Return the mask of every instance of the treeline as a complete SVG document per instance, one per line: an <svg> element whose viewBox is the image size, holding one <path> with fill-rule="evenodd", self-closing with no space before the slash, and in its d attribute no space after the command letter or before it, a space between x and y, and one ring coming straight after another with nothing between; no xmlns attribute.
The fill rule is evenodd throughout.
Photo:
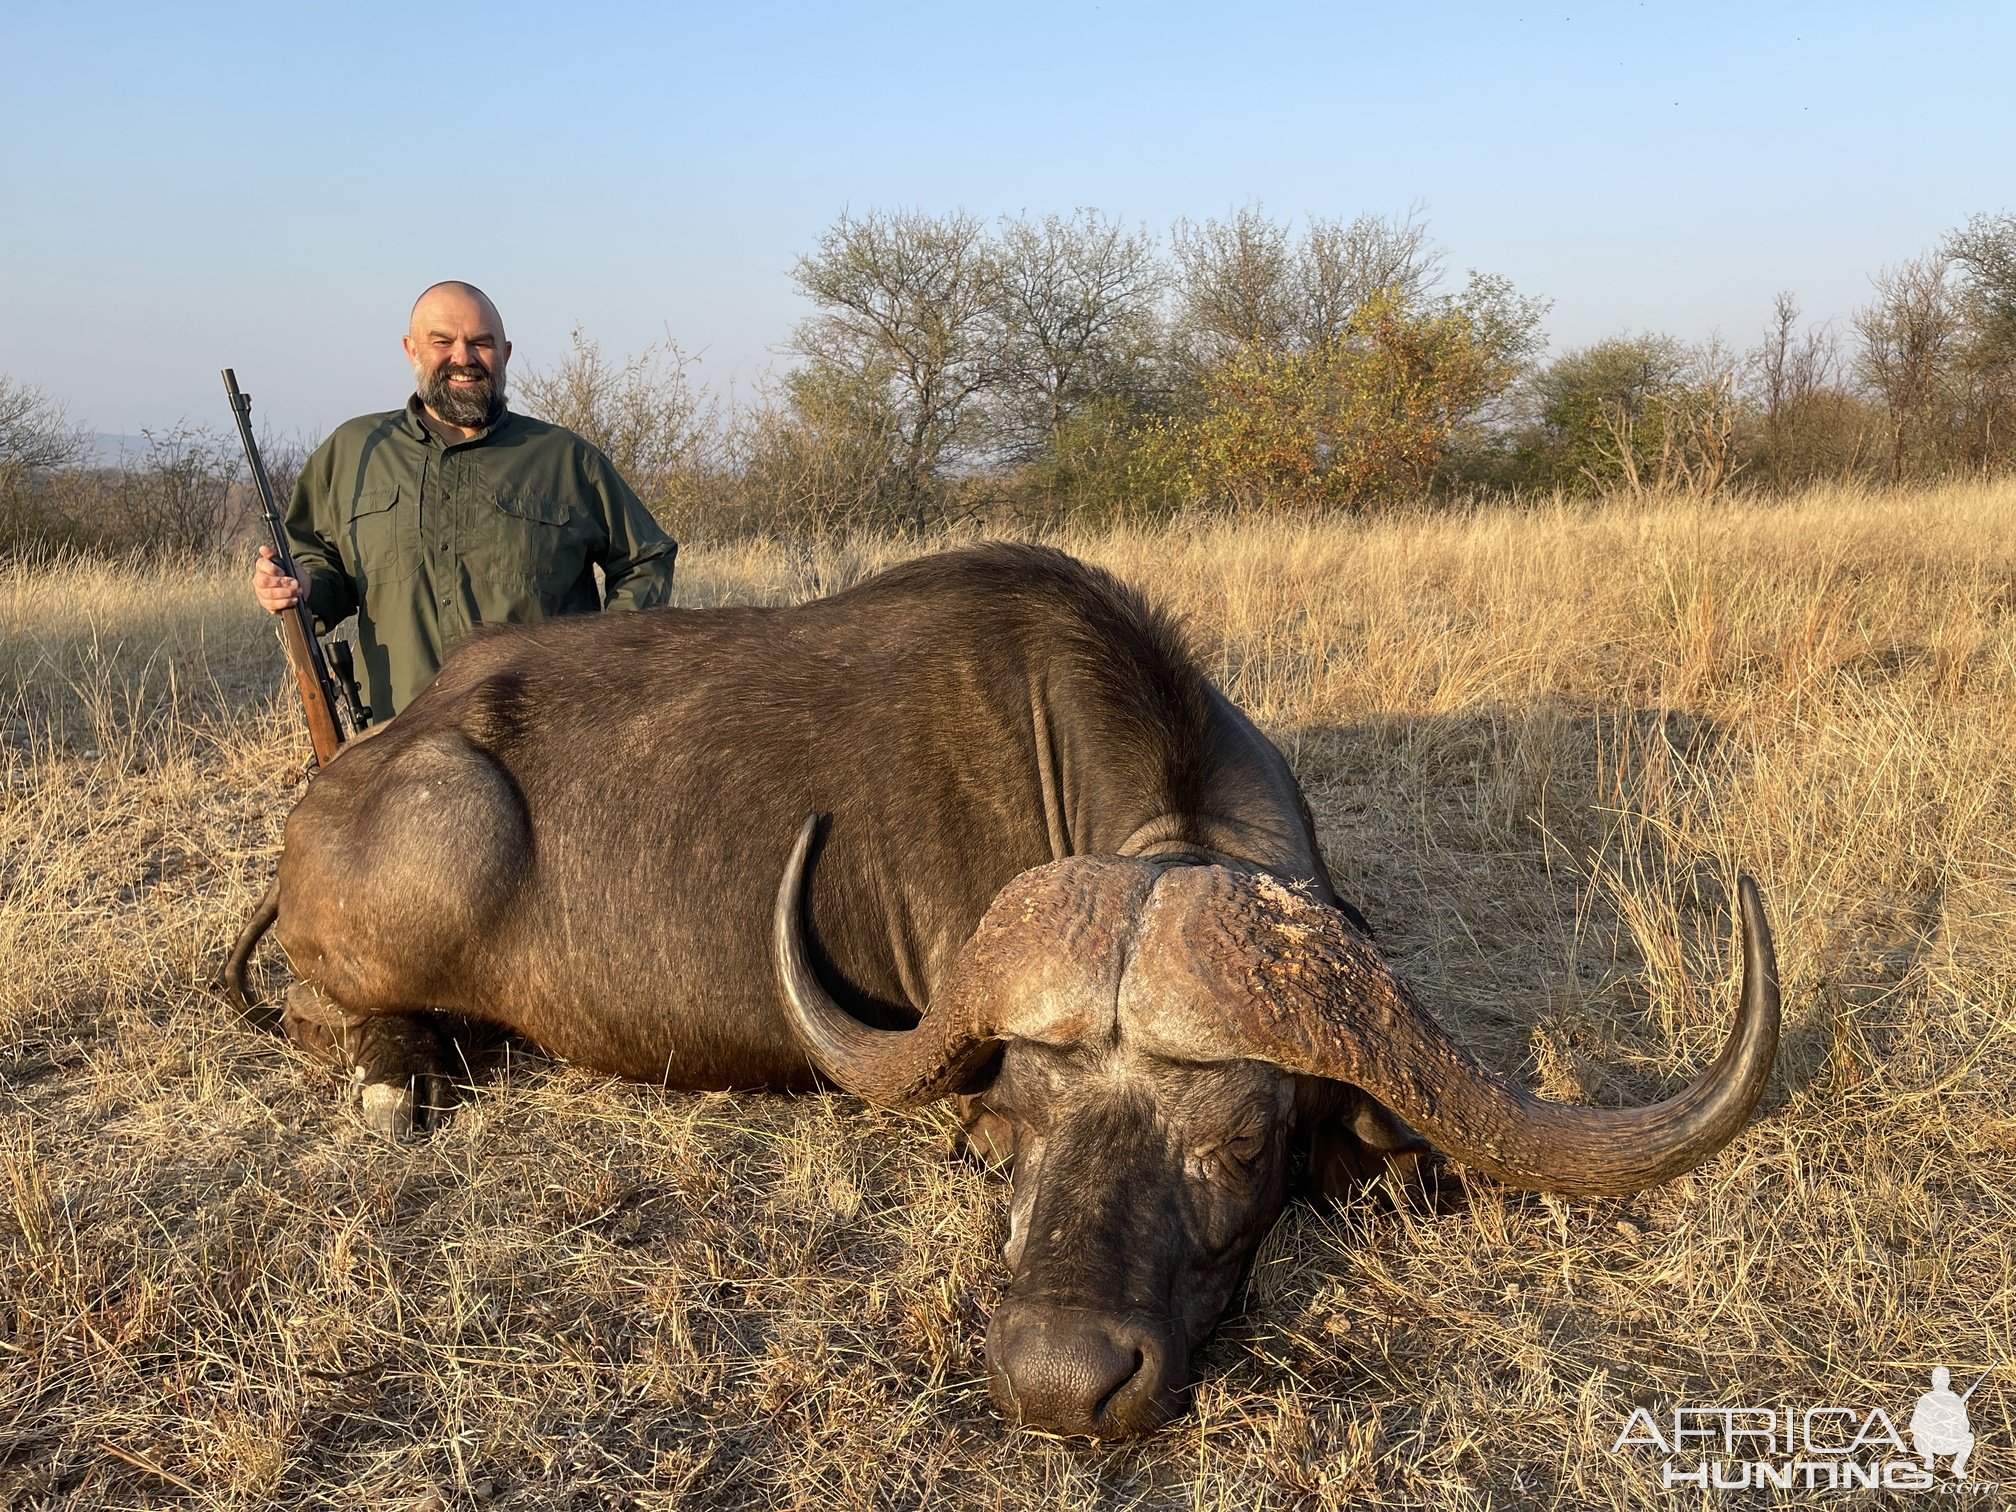
<svg viewBox="0 0 2016 1512"><path fill-rule="evenodd" d="M1778 491L1830 478L1894 484L2008 466L2016 457L2016 214L1980 215L1920 257L1874 275L1871 301L1844 324L1805 322L1792 294L1781 294L1751 345L1630 333L1546 358L1543 301L1475 270L1457 279L1417 216L1286 223L1253 208L1153 235L1091 210L1040 219L884 211L841 216L790 274L815 312L791 333L789 365L732 404L710 394L674 340L617 360L581 331L560 361L511 373L514 405L577 429L605 450L652 507L681 535L922 529L960 519L1029 524L1165 517L1184 510L1297 513L1367 510L1389 501L1493 495ZM114 469L89 466L85 440L36 389L0 378L0 545L181 545L229 526L236 450L211 429L178 427ZM279 449L280 473L299 463L298 450Z"/></svg>
<svg viewBox="0 0 2016 1512"><path fill-rule="evenodd" d="M240 442L215 428L185 423L143 433L139 443L109 462L96 456L95 437L37 388L0 373L0 552L151 553L212 550L246 525L250 505ZM311 448L298 440L263 437L262 453L283 499Z"/></svg>
<svg viewBox="0 0 2016 1512"><path fill-rule="evenodd" d="M1249 208L1223 219L1181 223L1160 240L1091 210L1038 220L886 211L840 217L791 275L816 312L792 333L792 367L735 407L711 402L675 345L614 364L581 332L564 361L519 380L519 401L598 440L676 528L693 530L917 528L959 518L1036 522L1161 517L1183 510L1327 512L1437 497L1791 489L1829 478L1888 485L2008 466L2016 459L2016 215L1979 216L1921 257L1875 274L1870 303L1844 324L1805 322L1793 294L1781 294L1751 345L1629 333L1543 359L1545 302L1475 270L1457 279L1416 216L1286 223Z"/></svg>
<svg viewBox="0 0 2016 1512"><path fill-rule="evenodd" d="M1511 423L1507 400L1539 347L1544 303L1522 297L1504 280L1474 273L1453 286L1418 219L1312 220L1298 232L1255 211L1176 227L1165 242L1090 210L1038 220L894 211L842 216L793 270L792 279L818 312L792 332L790 368L738 406L717 406L692 381L692 367L672 344L615 365L581 332L561 364L518 380L520 402L595 439L676 528L919 529L965 517L1033 523L1163 516L1189 505L1298 510L1362 507L1431 490L1452 452Z"/></svg>

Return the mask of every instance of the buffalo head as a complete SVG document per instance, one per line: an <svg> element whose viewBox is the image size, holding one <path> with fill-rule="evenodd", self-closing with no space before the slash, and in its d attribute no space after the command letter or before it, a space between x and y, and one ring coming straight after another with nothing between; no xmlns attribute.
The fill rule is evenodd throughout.
<svg viewBox="0 0 2016 1512"><path fill-rule="evenodd" d="M1062 1433L1115 1437L1149 1431L1183 1409L1193 1351L1220 1319L1285 1198L1292 1137L1316 1135L1366 1161L1425 1150L1409 1123L1449 1154L1514 1186L1580 1194L1629 1194L1686 1171L1735 1136L1763 1091L1776 1050L1779 1006L1771 938L1754 883L1741 882L1745 981L1735 1031L1715 1065L1678 1095L1644 1110L1580 1109L1540 1101L1479 1065L1419 1006L1340 911L1262 871L1200 857L1077 857L1025 872L1000 892L913 1030L875 1030L851 1016L820 986L798 920L813 823L809 820L784 874L773 923L778 970L796 1028L819 1071L840 1086L878 1103L915 1106L978 1087L975 1110L996 1149L1014 1160L1008 1290L989 1327L990 1386L1005 1414Z"/></svg>

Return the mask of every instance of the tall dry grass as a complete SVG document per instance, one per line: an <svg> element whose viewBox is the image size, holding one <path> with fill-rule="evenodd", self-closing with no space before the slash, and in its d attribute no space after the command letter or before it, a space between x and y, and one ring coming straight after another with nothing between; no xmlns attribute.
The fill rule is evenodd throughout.
<svg viewBox="0 0 2016 1512"><path fill-rule="evenodd" d="M1195 1410L1146 1442L1088 1449L1004 1426L985 1401L981 1339L1002 1280L1003 1190L945 1155L944 1114L892 1115L840 1098L662 1094L547 1065L521 1066L416 1146L376 1143L341 1104L333 1079L235 1020L209 986L232 933L265 881L304 754L240 566L0 568L0 1501L31 1506L1651 1506L1671 1503L1644 1451L1609 1452L1633 1405L1867 1403L1903 1421L1934 1363L1965 1379L2011 1350L2016 1047L2016 487L1997 483L1891 496L1822 491L1792 502L1426 514L1299 528L1223 525L1065 539L1183 612L1215 675L1292 756L1341 886L1364 906L1401 971L1484 1056L1553 1096L1616 1102L1656 1097L1714 1053L1735 987L1728 901L1739 868L1765 882L1785 970L1787 1034L1779 1081L1750 1131L1700 1172L1626 1202L1556 1202L1476 1184L1459 1214L1294 1208L1263 1249L1241 1313L1205 1351ZM753 544L682 561L683 602L781 602L850 583L911 547ZM2015 1374L2001 1371L1973 1396L1977 1479L2016 1477Z"/></svg>

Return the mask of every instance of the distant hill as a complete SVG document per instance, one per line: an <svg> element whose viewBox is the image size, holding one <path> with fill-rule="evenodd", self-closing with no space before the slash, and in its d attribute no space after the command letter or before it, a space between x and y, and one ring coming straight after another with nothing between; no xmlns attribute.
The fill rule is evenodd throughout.
<svg viewBox="0 0 2016 1512"><path fill-rule="evenodd" d="M136 460L144 456L147 445L145 436L95 432L91 436L90 463L100 466L115 466L125 459Z"/></svg>

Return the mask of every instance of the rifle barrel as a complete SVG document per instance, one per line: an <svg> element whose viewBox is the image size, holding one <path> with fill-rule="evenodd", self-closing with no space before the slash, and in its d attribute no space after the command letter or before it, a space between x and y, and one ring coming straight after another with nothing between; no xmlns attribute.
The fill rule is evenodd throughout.
<svg viewBox="0 0 2016 1512"><path fill-rule="evenodd" d="M262 513L271 535L278 565L290 576L298 576L286 540L284 522L251 425L250 397L239 389L233 369L225 368L223 378Z"/></svg>
<svg viewBox="0 0 2016 1512"><path fill-rule="evenodd" d="M280 630L287 659L298 683L318 767L333 758L344 737L336 716L334 686L304 593L281 617ZM288 547L284 523L250 423L250 398L239 389L233 369L225 368L222 375L279 569L298 582L300 576Z"/></svg>
<svg viewBox="0 0 2016 1512"><path fill-rule="evenodd" d="M2003 1359L1999 1359L1986 1369L1960 1398L1963 1405L1995 1369L2003 1363Z"/></svg>

